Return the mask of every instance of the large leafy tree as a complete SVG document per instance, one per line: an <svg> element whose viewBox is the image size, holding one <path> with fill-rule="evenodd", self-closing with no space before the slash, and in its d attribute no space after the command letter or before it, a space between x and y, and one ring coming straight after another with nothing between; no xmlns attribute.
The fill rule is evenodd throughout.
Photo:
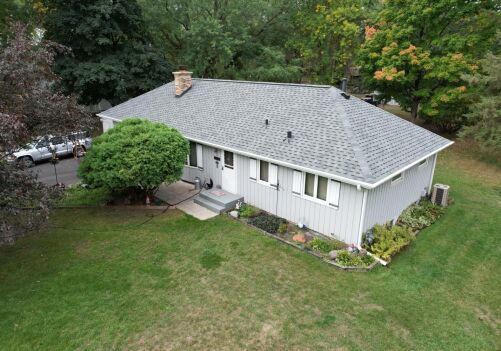
<svg viewBox="0 0 501 351"><path fill-rule="evenodd" d="M317 83L330 84L337 84L347 73L349 66L353 61L363 38L361 28L363 12L363 7L360 1L350 0L328 0L319 2L308 2L300 8L295 18L296 34L289 42L290 46L296 48L301 57L307 79Z"/></svg>
<svg viewBox="0 0 501 351"><path fill-rule="evenodd" d="M292 52L286 49L287 38L293 31L292 17L297 7L295 3L288 0L258 0L254 1L240 0L138 0L144 10L145 18L157 46L162 47L169 60L178 65L186 65L199 77L297 82L301 77L301 70Z"/></svg>
<svg viewBox="0 0 501 351"><path fill-rule="evenodd" d="M489 52L486 57L482 62L483 73L465 77L472 85L478 89L479 99L480 100L470 106L470 111L466 116L466 124L461 131L461 136L466 137L472 137L483 145L490 148L495 148L501 151L501 54L495 55ZM501 38L501 35L497 37Z"/></svg>
<svg viewBox="0 0 501 351"><path fill-rule="evenodd" d="M171 183L180 180L188 152L188 142L178 131L160 123L153 123L143 119L131 118L125 120L95 139L92 147L87 153L77 172L82 178L83 182L95 187L103 187L114 192L129 192L133 194L141 194L151 195L164 182Z"/></svg>
<svg viewBox="0 0 501 351"><path fill-rule="evenodd" d="M71 48L72 55L59 56L56 61L56 71L61 75L64 91L78 93L83 103L95 103L104 98L115 104L148 91L170 79L171 68L161 53L151 45L141 9L135 0L90 0L86 1L72 0L44 0L47 12L44 23L47 38Z"/></svg>
<svg viewBox="0 0 501 351"><path fill-rule="evenodd" d="M52 70L55 54L64 52L65 48L57 44L36 38L22 24L12 24L9 29L10 36L0 54L0 216L0 242L12 242L16 237L36 228L43 223L47 216L52 202L57 196L57 192L44 186L17 165L5 162L8 155L37 136L51 134L63 134L77 130L88 130L94 126L95 119L79 106L75 96L66 96L55 89L60 79Z"/></svg>
<svg viewBox="0 0 501 351"><path fill-rule="evenodd" d="M461 126L468 101L467 84L461 76L474 73L478 67L478 60L492 44L498 16L494 11L496 2L491 1L440 0L431 2L426 0L396 0L385 2L383 8L373 26L366 26L366 39L360 54L360 63L368 85L381 92L385 98L394 97L402 106L410 111L413 119L420 115L443 129L454 130Z"/></svg>

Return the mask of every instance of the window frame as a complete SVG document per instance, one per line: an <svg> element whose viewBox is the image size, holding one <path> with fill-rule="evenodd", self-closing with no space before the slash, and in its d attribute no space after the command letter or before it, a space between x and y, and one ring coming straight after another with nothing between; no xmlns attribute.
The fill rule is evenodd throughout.
<svg viewBox="0 0 501 351"><path fill-rule="evenodd" d="M203 165L203 145L189 140L189 147L190 149L186 159L185 166L190 168L202 170L204 169ZM194 145L195 151L195 161L193 166L191 163L191 149L192 145ZM202 166L199 166L199 164L202 164ZM199 149L200 151L200 156L199 153ZM201 157L200 161L199 157Z"/></svg>
<svg viewBox="0 0 501 351"><path fill-rule="evenodd" d="M333 209L339 209L340 198L341 186L342 183L338 181L324 176L320 176L316 174L308 172L302 172L301 183L301 194L299 195L292 191L292 195L299 196L310 201L318 203ZM326 179L327 181L326 199L324 200L318 197L318 181L319 177ZM338 204L336 205L329 202L332 189L331 182L335 181L340 184L339 189L338 200ZM313 192L314 196L311 196L305 193L306 183L307 174L310 174L314 176L314 187Z"/></svg>
<svg viewBox="0 0 501 351"><path fill-rule="evenodd" d="M428 165L428 158L427 158L423 160L418 163L418 168L423 168Z"/></svg>
<svg viewBox="0 0 501 351"><path fill-rule="evenodd" d="M262 185L268 186L274 189L277 189L278 184L277 184L272 184L270 179L272 174L271 169L272 166L277 168L276 169L277 175L276 173L277 180L276 178L277 183L278 183L278 165L272 163L264 160L256 159L256 180L249 178L252 181ZM268 164L267 171L267 181L262 180L261 177L261 163L266 163Z"/></svg>
<svg viewBox="0 0 501 351"><path fill-rule="evenodd" d="M402 172L398 174L391 178L391 186L399 184L403 181L404 177L404 172Z"/></svg>

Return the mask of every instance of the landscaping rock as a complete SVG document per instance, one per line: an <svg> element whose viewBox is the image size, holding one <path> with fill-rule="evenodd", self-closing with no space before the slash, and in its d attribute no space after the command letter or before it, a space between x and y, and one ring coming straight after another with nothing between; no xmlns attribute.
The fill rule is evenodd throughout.
<svg viewBox="0 0 501 351"><path fill-rule="evenodd" d="M293 241L301 243L305 243L306 241L305 235L301 233L302 234L297 234L292 237Z"/></svg>
<svg viewBox="0 0 501 351"><path fill-rule="evenodd" d="M239 212L235 210L234 210L230 212L230 215L235 218L238 218L239 216Z"/></svg>
<svg viewBox="0 0 501 351"><path fill-rule="evenodd" d="M330 251L328 255L330 256L328 257L332 260L335 260L337 258L338 252L337 250L334 250Z"/></svg>

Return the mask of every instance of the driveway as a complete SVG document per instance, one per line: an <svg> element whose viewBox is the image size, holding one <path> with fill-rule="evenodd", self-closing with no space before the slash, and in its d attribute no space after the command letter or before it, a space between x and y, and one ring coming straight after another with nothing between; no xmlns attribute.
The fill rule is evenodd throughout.
<svg viewBox="0 0 501 351"><path fill-rule="evenodd" d="M57 176L59 182L64 184L67 186L72 185L80 181L76 173L78 166L79 162L72 158L68 158L64 159L61 159L59 163L56 164ZM29 169L29 171L34 173L38 175L38 180L48 185L56 185L56 179L54 170L54 166L49 162L43 162Z"/></svg>

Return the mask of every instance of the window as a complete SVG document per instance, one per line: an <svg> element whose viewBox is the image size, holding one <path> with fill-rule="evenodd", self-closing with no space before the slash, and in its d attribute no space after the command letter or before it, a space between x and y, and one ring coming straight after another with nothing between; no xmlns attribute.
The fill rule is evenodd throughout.
<svg viewBox="0 0 501 351"><path fill-rule="evenodd" d="M305 180L305 189L304 191L305 195L312 197L314 196L315 179L315 175L308 173L306 173Z"/></svg>
<svg viewBox="0 0 501 351"><path fill-rule="evenodd" d="M233 152L225 151L224 152L224 166L230 169L233 169L234 167L234 156Z"/></svg>
<svg viewBox="0 0 501 351"><path fill-rule="evenodd" d="M327 203L331 206L335 207L339 207L339 197L341 184L337 181L331 180L325 177L316 175L309 173L305 173L304 184L304 195L314 200ZM301 179L302 173L294 170L293 181L293 193L298 194L299 188L297 185L298 180Z"/></svg>
<svg viewBox="0 0 501 351"><path fill-rule="evenodd" d="M419 161L418 167L421 167L419 168L426 166L428 162L428 159L426 159L422 160L420 163Z"/></svg>
<svg viewBox="0 0 501 351"><path fill-rule="evenodd" d="M257 177L257 160L255 159L249 158L249 177L251 180L256 181Z"/></svg>
<svg viewBox="0 0 501 351"><path fill-rule="evenodd" d="M196 167L197 165L197 156L196 143L190 141L189 145L190 149L188 157L187 163L189 166Z"/></svg>
<svg viewBox="0 0 501 351"><path fill-rule="evenodd" d="M273 187L278 187L278 166L265 161L260 160L259 163L259 182L262 183L269 185Z"/></svg>
<svg viewBox="0 0 501 351"><path fill-rule="evenodd" d="M316 197L321 200L322 200L326 201L327 197L327 191L328 183L328 179L324 177L318 176L318 180Z"/></svg>
<svg viewBox="0 0 501 351"><path fill-rule="evenodd" d="M260 163L260 175L259 179L264 182L268 182L269 176L269 163L261 160Z"/></svg>
<svg viewBox="0 0 501 351"><path fill-rule="evenodd" d="M189 146L189 153L187 157L187 160L186 165L193 167L203 168L203 160L202 149L203 151L202 145L190 141Z"/></svg>
<svg viewBox="0 0 501 351"><path fill-rule="evenodd" d="M391 184L394 184L400 182L403 178L403 173L401 173L395 176L391 179Z"/></svg>

